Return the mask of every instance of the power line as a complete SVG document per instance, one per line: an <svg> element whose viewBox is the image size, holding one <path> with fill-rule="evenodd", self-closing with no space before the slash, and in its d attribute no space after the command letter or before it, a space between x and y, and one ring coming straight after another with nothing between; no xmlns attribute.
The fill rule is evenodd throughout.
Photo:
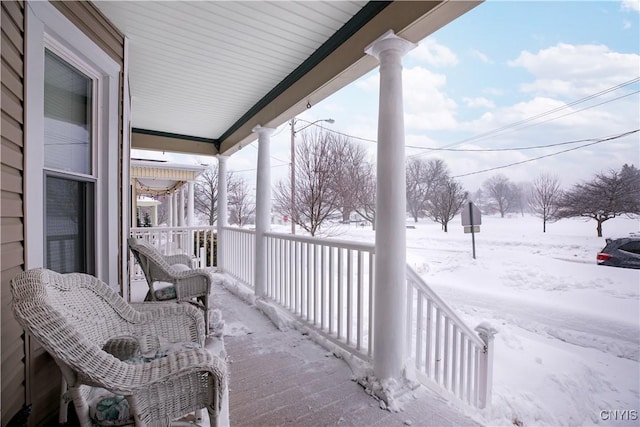
<svg viewBox="0 0 640 427"><path fill-rule="evenodd" d="M422 149L434 151L461 152L492 152L515 151L524 151L529 150L546 148L567 145L585 142L589 142L596 141L596 138L591 138L589 139L583 139L563 142L544 145L508 148L496 148L492 149L488 148L468 149L444 148L434 148L411 146L406 146L409 148Z"/></svg>
<svg viewBox="0 0 640 427"><path fill-rule="evenodd" d="M483 139L491 135L505 131L514 128L520 127L520 130L558 119L609 103L639 93L639 90L611 99L570 112L560 116L554 117L525 126L520 126L542 117L544 117L570 107L587 101L636 83L640 81L640 76L628 81L587 96L559 107L553 109L492 130L437 148L406 145L407 148L420 149L431 151L435 150L442 151L472 151L470 150L444 150L450 147L474 140ZM354 139L372 143L376 143L378 141L353 135L327 128L323 128L330 132ZM519 149L496 149L476 150L479 151L515 151ZM407 157L417 157L425 153L418 153ZM524 150L533 149L538 147L525 147ZM584 142L582 141L576 141L574 142L567 142L566 144ZM540 148L545 148L553 145L547 146L540 146ZM297 119L299 120L311 123L303 119Z"/></svg>
<svg viewBox="0 0 640 427"><path fill-rule="evenodd" d="M632 84L636 83L640 81L640 77L636 77L636 78L582 98L564 105L510 124L505 125L499 128L476 135L448 145L442 148L448 147L470 141L484 138L488 136L508 130L537 119L554 113L570 107L587 101ZM610 102L632 94L627 94L627 95L610 100L569 113L572 114ZM565 117L567 115L564 115L550 120L554 120L561 117ZM632 93L638 93L638 91ZM544 123L545 121L538 123Z"/></svg>
<svg viewBox="0 0 640 427"><path fill-rule="evenodd" d="M640 129L635 129L637 130L630 131L617 135L610 137L599 139L584 145L563 150L554 153L548 154L525 160L491 168L486 169L468 173L454 176L451 178L457 178L464 177L486 172L497 170L530 162L537 160L554 156L564 153L577 150L583 148L601 143L607 141L618 139L636 133L640 131Z"/></svg>

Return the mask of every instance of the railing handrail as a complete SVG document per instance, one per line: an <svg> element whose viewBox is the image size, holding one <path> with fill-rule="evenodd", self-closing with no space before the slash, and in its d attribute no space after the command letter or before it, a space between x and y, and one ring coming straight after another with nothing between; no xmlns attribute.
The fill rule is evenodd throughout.
<svg viewBox="0 0 640 427"><path fill-rule="evenodd" d="M356 243L335 239L329 239L307 236L293 235L284 233L268 232L264 236L299 242L319 245L330 246L343 249L355 250L367 252L375 254L375 245L371 243Z"/></svg>
<svg viewBox="0 0 640 427"><path fill-rule="evenodd" d="M477 333L470 328L453 310L449 305L442 300L425 282L408 264L407 267L407 280L414 282L416 287L427 294L428 298L435 302L446 315L450 319L456 323L458 328L462 329L467 336L474 341L475 344L481 348L485 347L484 341L479 337Z"/></svg>
<svg viewBox="0 0 640 427"><path fill-rule="evenodd" d="M255 230L245 229L243 228L226 226L221 229L224 231L230 231L243 233L250 234L255 234Z"/></svg>
<svg viewBox="0 0 640 427"><path fill-rule="evenodd" d="M152 231L157 231L161 230L166 231L179 231L200 230L204 229L209 230L214 230L218 227L207 225L203 225L199 226L175 226L169 227L165 226L145 227L131 227L130 230L131 233L135 232Z"/></svg>

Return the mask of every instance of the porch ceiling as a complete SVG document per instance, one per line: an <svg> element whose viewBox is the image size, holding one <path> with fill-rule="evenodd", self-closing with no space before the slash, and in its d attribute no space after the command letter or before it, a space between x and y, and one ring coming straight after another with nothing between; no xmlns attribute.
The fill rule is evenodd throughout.
<svg viewBox="0 0 640 427"><path fill-rule="evenodd" d="M389 29L412 41L417 42L478 4L479 1L455 1L381 2L351 1L126 1L95 1L96 7L129 38L129 78L132 107L132 147L203 154L230 153L255 139L252 129L256 125L277 126L353 81L375 67L377 62L364 54L364 48Z"/></svg>

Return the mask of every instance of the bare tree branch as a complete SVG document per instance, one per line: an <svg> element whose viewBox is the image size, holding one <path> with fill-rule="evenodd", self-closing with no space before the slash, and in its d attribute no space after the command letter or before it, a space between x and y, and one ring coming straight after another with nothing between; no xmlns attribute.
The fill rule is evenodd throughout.
<svg viewBox="0 0 640 427"><path fill-rule="evenodd" d="M602 237L602 224L609 219L623 215L635 216L640 214L640 172L633 165L629 166L625 164L620 172L611 169L608 173L598 173L591 181L575 185L572 189L564 193L559 202L557 217L561 218L576 217L582 217L594 219L597 223L596 229L598 237Z"/></svg>
<svg viewBox="0 0 640 427"><path fill-rule="evenodd" d="M529 204L534 214L542 219L543 223L543 232L546 232L546 226L547 222L552 222L557 219L556 215L558 211L558 200L562 193L560 187L560 183L558 177L545 174L542 174L533 181L533 186L530 191L530 197Z"/></svg>
<svg viewBox="0 0 640 427"><path fill-rule="evenodd" d="M233 180L233 184L229 190L229 197L228 202L230 213L229 223L233 225L236 224L240 226L247 224L250 219L255 213L255 204L249 190L248 186L243 178L238 178Z"/></svg>
<svg viewBox="0 0 640 427"><path fill-rule="evenodd" d="M504 217L506 213L511 212L518 204L519 194L515 185L505 176L501 174L497 174L485 181L483 185L485 191L485 195L489 201L488 205L491 209L500 213L501 217Z"/></svg>

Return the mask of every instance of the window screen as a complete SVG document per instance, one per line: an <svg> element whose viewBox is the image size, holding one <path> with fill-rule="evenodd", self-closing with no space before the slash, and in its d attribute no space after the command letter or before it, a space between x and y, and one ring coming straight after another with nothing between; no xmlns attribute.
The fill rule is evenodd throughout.
<svg viewBox="0 0 640 427"><path fill-rule="evenodd" d="M84 174L92 174L91 149L92 121L92 92L93 80L88 77L48 50L45 50L44 115L44 123L45 167L58 170Z"/></svg>

